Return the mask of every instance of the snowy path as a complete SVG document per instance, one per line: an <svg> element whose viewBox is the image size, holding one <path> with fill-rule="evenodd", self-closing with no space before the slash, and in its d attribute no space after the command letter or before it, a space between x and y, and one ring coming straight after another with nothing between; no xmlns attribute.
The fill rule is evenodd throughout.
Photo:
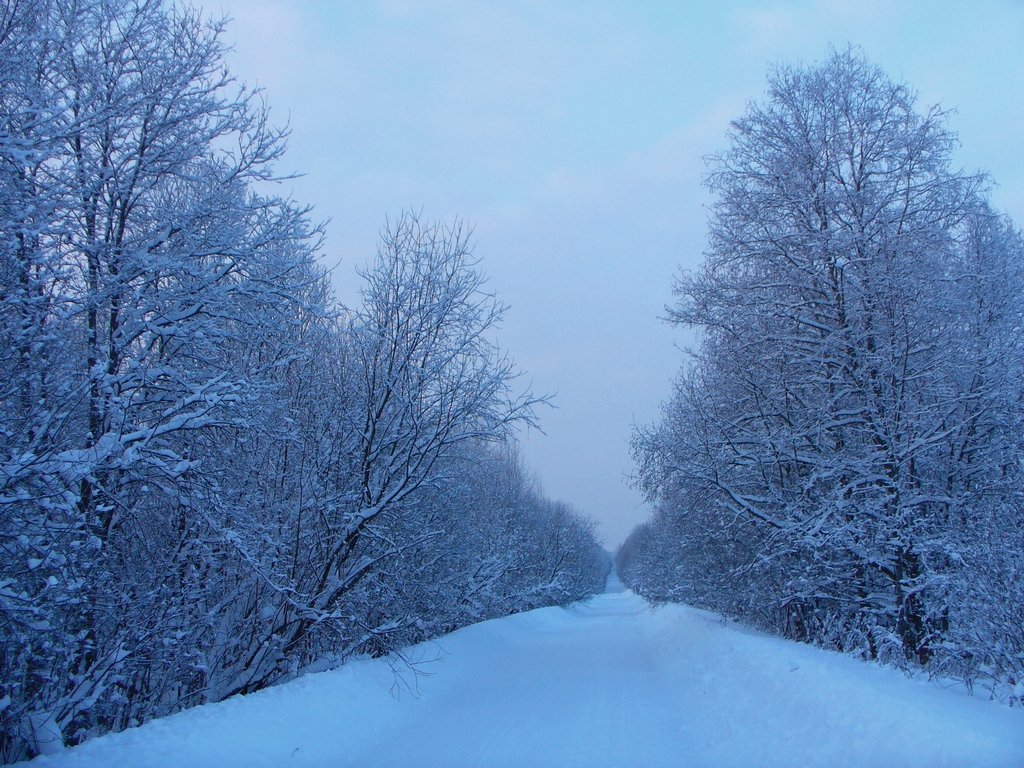
<svg viewBox="0 0 1024 768"><path fill-rule="evenodd" d="M611 592L569 609L544 609L470 627L411 651L427 663L415 697L405 689L393 694L394 673L384 662L355 662L339 670L306 677L282 687L179 714L115 736L98 739L56 758L39 760L32 766L208 766L437 767L652 766L1024 766L1024 714L848 658L729 627L712 614L677 606L651 609L630 592Z"/></svg>

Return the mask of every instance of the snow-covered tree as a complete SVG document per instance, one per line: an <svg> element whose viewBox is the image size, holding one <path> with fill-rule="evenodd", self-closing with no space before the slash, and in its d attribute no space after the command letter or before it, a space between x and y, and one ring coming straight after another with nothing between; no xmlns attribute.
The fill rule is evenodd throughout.
<svg viewBox="0 0 1024 768"><path fill-rule="evenodd" d="M652 498L665 502L687 549L706 550L724 532L745 543L717 565L758 599L757 618L794 636L926 664L945 649L957 611L951 599L953 584L972 578L962 558L983 519L988 530L1019 530L1020 389L1020 235L985 203L985 178L956 171L950 162L955 140L940 109L917 112L912 93L850 49L815 67L781 67L770 76L768 96L732 124L729 149L713 161L707 184L716 196L706 261L699 271L679 277L671 320L703 329L701 348L679 380L659 426L638 432L636 444L641 484Z"/></svg>
<svg viewBox="0 0 1024 768"><path fill-rule="evenodd" d="M95 704L112 684L131 687L133 659L162 638L180 601L161 605L158 598L181 565L182 548L202 506L191 492L197 477L192 445L198 432L250 419L262 388L260 366L238 367L285 318L300 312L301 286L322 278L312 259L316 238L301 207L253 192L252 182L268 179L283 146L283 134L270 128L258 93L236 90L223 68L219 26L184 8L153 2L74 2L28 0L6 7L2 42L5 82L2 147L3 185L10 191L3 213L3 359L16 372L4 394L4 450L0 497L4 510L3 618L9 706L4 713L40 749L66 732L118 726Z"/></svg>
<svg viewBox="0 0 1024 768"><path fill-rule="evenodd" d="M472 474L494 443L510 445L516 425L532 424L537 397L515 390L517 370L492 339L504 308L485 288L462 225L430 225L407 213L385 229L378 258L365 272L364 302L351 310L338 306L317 258L322 234L305 207L271 193L286 136L271 125L261 94L234 84L224 65L223 25L180 3L157 0L19 0L0 9L0 366L0 619L0 760L19 759L191 706L287 679L315 662L388 649L487 615L573 599L596 590L592 532L585 521L535 494L507 528L492 526L487 540L476 537L472 522L497 511L478 506L485 484L502 477L516 489L515 472L497 462L490 476ZM467 611L461 601L480 560L505 549L518 577Z"/></svg>
<svg viewBox="0 0 1024 768"><path fill-rule="evenodd" d="M388 540L411 542L392 566L374 577L380 601L391 606L388 614L409 618L400 636L409 642L456 629L470 623L546 605L566 604L602 590L609 565L593 534L593 523L561 504L549 501L510 446L474 442L464 446L454 458L448 458L404 515L392 517L386 531ZM402 570L400 579L386 576Z"/></svg>
<svg viewBox="0 0 1024 768"><path fill-rule="evenodd" d="M295 545L285 558L297 568L271 579L278 598L268 593L276 614L252 635L251 650L241 656L239 669L218 685L218 696L253 690L283 676L312 653L339 646L337 637L325 646L322 636L340 635L348 653L401 628L402 618L354 607L357 586L374 569L416 543L390 540L384 533L389 519L415 508L414 494L468 441L504 439L514 424L531 421L535 397L511 391L517 374L510 360L493 345L490 335L504 308L484 289L462 227L425 224L408 213L384 231L377 259L365 273L364 303L336 330L333 394L319 400L323 415L314 422L321 433L305 435L304 451L313 446L318 488L295 512ZM264 533L261 526L246 526L248 551L254 551Z"/></svg>

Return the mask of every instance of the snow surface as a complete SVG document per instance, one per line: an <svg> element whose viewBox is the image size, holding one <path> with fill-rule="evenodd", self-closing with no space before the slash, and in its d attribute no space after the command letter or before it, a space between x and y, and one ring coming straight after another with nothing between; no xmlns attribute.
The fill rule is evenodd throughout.
<svg viewBox="0 0 1024 768"><path fill-rule="evenodd" d="M425 676L379 660L357 660L337 670L309 675L286 685L183 712L122 733L98 738L58 756L38 758L31 766L120 766L142 768L153 766L439 767L650 766L1024 766L1024 713L847 657L734 627L716 615L683 606L651 607L613 582L608 593L570 608L547 608L478 624L407 651Z"/></svg>

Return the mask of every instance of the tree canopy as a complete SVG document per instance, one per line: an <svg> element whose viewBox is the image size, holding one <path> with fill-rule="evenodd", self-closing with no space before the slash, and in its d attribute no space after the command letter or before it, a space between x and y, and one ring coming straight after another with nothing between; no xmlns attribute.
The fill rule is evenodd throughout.
<svg viewBox="0 0 1024 768"><path fill-rule="evenodd" d="M909 87L894 82L855 49L834 52L819 66L780 66L769 75L767 95L731 124L728 150L712 159L707 184L715 197L706 260L699 270L678 276L669 320L701 329L701 346L680 374L659 422L635 433L640 484L659 511L642 538L667 557L630 557L633 584L658 596L690 600L746 617L791 636L877 657L973 676L982 671L1018 680L1024 661L1019 638L1006 645L1015 621L1003 608L1006 583L1020 580L1023 359L1021 344L1024 246L1018 229L987 203L987 177L954 168L955 139L940 108L919 109Z"/></svg>
<svg viewBox="0 0 1024 768"><path fill-rule="evenodd" d="M544 604L572 602L601 588L608 565L588 519L545 498L515 458L514 428L535 422L539 399L518 383L519 372L492 337L505 308L485 287L466 229L404 214L383 229L380 251L363 273L363 303L348 309L337 304L320 261L322 233L306 206L274 193L287 133L272 126L262 93L237 85L225 67L224 25L178 2L155 0L19 0L0 9L0 366L0 695L0 761L16 760L204 702L254 690L359 653L383 654L472 621Z"/></svg>

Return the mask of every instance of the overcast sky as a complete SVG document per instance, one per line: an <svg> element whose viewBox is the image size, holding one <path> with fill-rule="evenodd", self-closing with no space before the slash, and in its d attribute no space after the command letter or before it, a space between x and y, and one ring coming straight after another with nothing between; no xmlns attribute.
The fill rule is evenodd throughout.
<svg viewBox="0 0 1024 768"><path fill-rule="evenodd" d="M653 422L682 362L687 335L660 322L676 270L699 265L705 242L704 156L724 149L727 124L764 92L766 70L776 62L818 62L832 45L859 44L873 61L917 90L921 103L958 109L950 124L961 135L960 165L990 171L998 183L993 202L1024 224L1024 3L1017 0L958 2L826 2L557 2L264 0L205 0L207 11L231 16L227 39L236 48L228 61L239 80L264 87L276 121L291 125L290 151L281 169L307 174L287 186L297 199L315 206L317 218L330 218L325 257L336 269L334 283L344 302L357 301L356 267L373 254L384 218L413 207L427 220L462 218L475 227L476 252L495 292L511 306L498 340L524 368L537 392L554 393L556 407L540 413L546 435L530 434L524 440L525 457L549 493L599 521L606 546L615 547L649 511L625 480L633 470L628 447L633 423Z"/></svg>

